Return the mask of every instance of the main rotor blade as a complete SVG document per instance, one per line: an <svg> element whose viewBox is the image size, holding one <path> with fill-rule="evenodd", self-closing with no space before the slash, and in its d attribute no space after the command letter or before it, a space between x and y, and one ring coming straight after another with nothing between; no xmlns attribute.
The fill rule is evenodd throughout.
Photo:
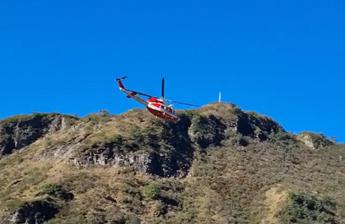
<svg viewBox="0 0 345 224"><path fill-rule="evenodd" d="M154 96L144 93L132 90L127 90L129 91L139 95L149 97L149 98L154 97Z"/></svg>
<svg viewBox="0 0 345 224"><path fill-rule="evenodd" d="M165 80L163 77L162 82L162 97L164 100L165 96Z"/></svg>
<svg viewBox="0 0 345 224"><path fill-rule="evenodd" d="M177 104L190 106L195 107L199 107L199 105L192 104L178 101L172 100L166 100L169 102L173 104Z"/></svg>
<svg viewBox="0 0 345 224"><path fill-rule="evenodd" d="M127 76L122 76L124 77L118 77L117 76L116 81L123 80L127 78Z"/></svg>

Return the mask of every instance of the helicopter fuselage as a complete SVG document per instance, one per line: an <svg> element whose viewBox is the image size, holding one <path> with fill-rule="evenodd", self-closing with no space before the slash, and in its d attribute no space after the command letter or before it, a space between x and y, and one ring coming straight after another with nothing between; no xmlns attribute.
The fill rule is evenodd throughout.
<svg viewBox="0 0 345 224"><path fill-rule="evenodd" d="M154 97L151 97L151 98L147 100L147 110L152 114L155 116L165 120L176 122L179 121L179 118L176 113L172 106L166 104L163 99L159 99Z"/></svg>
<svg viewBox="0 0 345 224"><path fill-rule="evenodd" d="M139 92L137 91L130 90L126 88L125 87L121 81L127 77L122 77L116 79L117 82L120 90L126 94L128 98L131 98L136 101L145 106L149 112L155 116L164 120L173 122L177 122L180 120L177 114L172 105L167 104L167 100L165 99L164 86L165 86L164 82L164 78L163 77L162 84L162 96L161 98L152 96L148 94ZM148 99L146 100L141 97L147 97ZM185 104L180 102L179 102L179 104Z"/></svg>

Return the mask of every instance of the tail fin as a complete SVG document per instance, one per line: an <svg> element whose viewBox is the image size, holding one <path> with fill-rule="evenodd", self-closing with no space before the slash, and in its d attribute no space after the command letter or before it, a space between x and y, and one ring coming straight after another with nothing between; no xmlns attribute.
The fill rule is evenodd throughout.
<svg viewBox="0 0 345 224"><path fill-rule="evenodd" d="M122 80L128 78L125 76L123 77L117 78L116 80L118 84L120 89L126 89L123 84L122 81Z"/></svg>

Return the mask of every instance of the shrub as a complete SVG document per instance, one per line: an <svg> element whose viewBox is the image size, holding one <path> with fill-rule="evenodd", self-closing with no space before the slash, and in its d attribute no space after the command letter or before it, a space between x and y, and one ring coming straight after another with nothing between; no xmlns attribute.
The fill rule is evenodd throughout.
<svg viewBox="0 0 345 224"><path fill-rule="evenodd" d="M144 194L146 198L147 196L147 198L155 200L156 199L160 196L160 188L156 185L151 183L151 184L146 185L144 188Z"/></svg>
<svg viewBox="0 0 345 224"><path fill-rule="evenodd" d="M103 122L108 122L110 120L111 116L111 115L108 111L104 110L101 110L101 111L97 113L91 114L84 118L82 120L88 123L95 124Z"/></svg>
<svg viewBox="0 0 345 224"><path fill-rule="evenodd" d="M46 194L50 196L65 200L71 200L74 198L73 194L67 191L62 185L54 184L48 184L42 187L41 194Z"/></svg>
<svg viewBox="0 0 345 224"><path fill-rule="evenodd" d="M139 129L135 129L132 134L131 136L133 140L135 140L137 142L142 142L144 141L147 134L147 133L144 132L146 131Z"/></svg>
<svg viewBox="0 0 345 224"><path fill-rule="evenodd" d="M50 115L48 114L38 113L34 113L30 115L18 115L5 119L0 122L5 123L14 123L22 121L27 121L35 119L41 119ZM53 115L55 114L52 114L49 116Z"/></svg>
<svg viewBox="0 0 345 224"><path fill-rule="evenodd" d="M327 223L331 223L333 224L338 223L335 219L335 215L336 205L330 199L324 200L320 200L313 196L303 193L295 193L290 195L290 203L284 208L280 214L282 223L299 223L303 224L312 223L320 223L318 224Z"/></svg>
<svg viewBox="0 0 345 224"><path fill-rule="evenodd" d="M100 117L106 118L110 118L111 116L110 112L106 110L102 109L104 110L99 111L98 114Z"/></svg>
<svg viewBox="0 0 345 224"><path fill-rule="evenodd" d="M119 146L123 145L125 140L124 139L121 135L115 134L107 136L106 137L106 143L111 143L115 145Z"/></svg>
<svg viewBox="0 0 345 224"><path fill-rule="evenodd" d="M205 148L212 144L215 145L220 145L221 141L225 138L224 134L226 127L221 121L221 120L212 115L208 117L198 115L194 115L192 119L192 123L190 127L190 132L192 141L196 142L197 144L203 148Z"/></svg>
<svg viewBox="0 0 345 224"><path fill-rule="evenodd" d="M128 216L126 221L125 224L140 224L141 223L140 219L134 216Z"/></svg>

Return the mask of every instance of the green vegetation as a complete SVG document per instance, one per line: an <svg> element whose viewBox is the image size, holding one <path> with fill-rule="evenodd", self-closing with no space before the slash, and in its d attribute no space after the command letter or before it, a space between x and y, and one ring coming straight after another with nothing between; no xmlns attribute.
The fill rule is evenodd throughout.
<svg viewBox="0 0 345 224"><path fill-rule="evenodd" d="M145 197L146 197L153 200L158 199L160 195L160 188L156 185L152 183L151 183L147 185L146 185L143 190Z"/></svg>
<svg viewBox="0 0 345 224"><path fill-rule="evenodd" d="M335 143L322 134L317 134L309 132L303 132L296 136L296 139L303 143L312 149L317 150L323 149L330 146L334 145Z"/></svg>
<svg viewBox="0 0 345 224"><path fill-rule="evenodd" d="M94 113L89 115L84 118L82 118L82 121L95 125L95 124L104 123L110 121L111 117L111 115L108 111L104 110L99 111L101 112Z"/></svg>
<svg viewBox="0 0 345 224"><path fill-rule="evenodd" d="M135 111L117 116L97 114L89 116L82 121L76 121L74 125L42 136L19 152L15 152L0 159L0 223L24 203L44 199L51 200L59 206L59 211L47 224L84 223L163 223L236 223L241 224L280 223L341 223L345 218L345 149L344 145L335 145L326 147L322 150L312 150L296 140L295 136L279 129L274 122L254 114L248 114L232 106L216 104L198 110L187 112L179 112L181 120L176 123L163 122L142 111ZM267 139L258 136L264 134ZM290 195L289 192L298 192Z"/></svg>
<svg viewBox="0 0 345 224"><path fill-rule="evenodd" d="M116 133L106 132L99 132L99 133L92 135L89 137L86 143L91 147L100 144L111 144L115 145L120 146L124 143L124 138L120 135Z"/></svg>
<svg viewBox="0 0 345 224"><path fill-rule="evenodd" d="M40 119L44 117L49 117L54 115L54 114L47 114L39 113L35 113L31 115L19 115L8 118L1 121L0 122L3 123L11 123L21 121L26 121L34 119Z"/></svg>
<svg viewBox="0 0 345 224"><path fill-rule="evenodd" d="M205 133L205 134L208 133L209 123L210 123L207 117L200 115L194 115L192 118L190 130L194 132L200 132L200 134Z"/></svg>
<svg viewBox="0 0 345 224"><path fill-rule="evenodd" d="M64 186L57 184L46 184L48 185L44 185L40 193L41 194L46 194L50 196L55 197L59 199L66 200L72 200L73 198L73 194L66 190Z"/></svg>
<svg viewBox="0 0 345 224"><path fill-rule="evenodd" d="M297 223L302 224L308 224L313 223L324 224L328 223L333 224L339 223L336 220L336 206L334 202L328 199L326 200L320 200L313 196L303 193L294 193L290 195L290 200L288 205L283 210L280 215L281 215L281 220L283 224Z"/></svg>
<svg viewBox="0 0 345 224"><path fill-rule="evenodd" d="M219 119L212 115L208 116L208 117L200 115L194 115L191 122L190 132L192 135L192 140L196 142L203 148L205 148L212 144L215 145L219 145L224 138L225 138L224 134L225 126Z"/></svg>
<svg viewBox="0 0 345 224"><path fill-rule="evenodd" d="M141 220L136 217L134 216L129 216L126 221L125 224L140 224L141 222L139 221Z"/></svg>
<svg viewBox="0 0 345 224"><path fill-rule="evenodd" d="M72 124L74 120L78 119L77 118L76 116L64 115L62 115L58 113L32 113L34 114L26 115L18 115L1 120L0 119L0 124L9 123L24 122L32 120L43 119L48 119L60 116L64 116L65 118L69 118L69 120L68 122Z"/></svg>

